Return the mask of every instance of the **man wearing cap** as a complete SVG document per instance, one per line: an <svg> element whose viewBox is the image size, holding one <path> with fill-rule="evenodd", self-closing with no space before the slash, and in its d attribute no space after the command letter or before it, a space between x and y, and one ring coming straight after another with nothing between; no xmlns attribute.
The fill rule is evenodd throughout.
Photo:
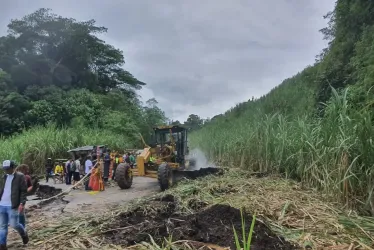
<svg viewBox="0 0 374 250"><path fill-rule="evenodd" d="M23 174L15 171L15 165L14 161L6 160L2 164L5 174L4 179L4 183L0 187L0 250L6 250L7 248L6 243L7 245L8 224L18 232L22 238L24 244L28 243L29 239L28 235L23 225L19 221L19 214L23 212L26 201L27 187L25 178Z"/></svg>

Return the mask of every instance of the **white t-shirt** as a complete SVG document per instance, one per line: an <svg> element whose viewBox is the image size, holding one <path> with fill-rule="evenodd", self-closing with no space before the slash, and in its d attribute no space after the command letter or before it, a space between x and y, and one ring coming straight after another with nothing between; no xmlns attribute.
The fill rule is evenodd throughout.
<svg viewBox="0 0 374 250"><path fill-rule="evenodd" d="M80 166L81 165L79 160L76 160L75 162L76 168L75 172L78 172L79 174Z"/></svg>
<svg viewBox="0 0 374 250"><path fill-rule="evenodd" d="M93 165L91 160L87 159L85 162L85 174L89 173Z"/></svg>
<svg viewBox="0 0 374 250"><path fill-rule="evenodd" d="M14 174L9 175L8 173L6 180L6 182L4 186L4 189L2 197L1 196L0 206L12 206L11 199L11 187L14 176Z"/></svg>

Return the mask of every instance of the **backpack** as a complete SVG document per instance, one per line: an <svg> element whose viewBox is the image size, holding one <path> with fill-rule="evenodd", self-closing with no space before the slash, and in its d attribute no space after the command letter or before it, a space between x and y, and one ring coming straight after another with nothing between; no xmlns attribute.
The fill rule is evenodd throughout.
<svg viewBox="0 0 374 250"><path fill-rule="evenodd" d="M74 172L76 171L76 165L75 161L73 161L71 167L71 171Z"/></svg>

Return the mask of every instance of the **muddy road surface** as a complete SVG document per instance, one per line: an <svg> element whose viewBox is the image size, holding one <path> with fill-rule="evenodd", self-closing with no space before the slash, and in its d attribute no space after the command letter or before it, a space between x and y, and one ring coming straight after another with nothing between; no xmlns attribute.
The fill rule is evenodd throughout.
<svg viewBox="0 0 374 250"><path fill-rule="evenodd" d="M104 191L100 192L92 191L85 191L83 187L77 190L73 190L68 194L63 197L63 202L60 202L59 207L66 213L73 213L80 212L84 208L91 211L104 209L108 205L118 205L125 204L131 200L151 195L151 194L159 192L160 190L157 180L155 179L143 177L134 177L132 188L126 190L122 190L117 186L115 182L110 182L109 186L106 186ZM65 190L71 186L61 183L54 184L52 180L47 183L43 180L39 185L47 185L53 187L58 190ZM26 207L32 207L38 204L41 201L35 200L29 200ZM48 209L49 206L42 206ZM57 207L55 203L54 207ZM53 193L58 193L58 191Z"/></svg>

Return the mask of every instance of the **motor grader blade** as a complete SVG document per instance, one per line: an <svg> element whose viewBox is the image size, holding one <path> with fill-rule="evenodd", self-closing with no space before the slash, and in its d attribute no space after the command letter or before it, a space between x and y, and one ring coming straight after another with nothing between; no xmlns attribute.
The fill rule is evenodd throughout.
<svg viewBox="0 0 374 250"><path fill-rule="evenodd" d="M177 182L183 179L195 179L199 177L203 177L209 175L216 174L220 174L222 169L214 167L209 167L197 169L172 169L166 164L168 163L165 163L159 166L158 175L158 179L160 186L161 190L164 191L175 185Z"/></svg>
<svg viewBox="0 0 374 250"><path fill-rule="evenodd" d="M205 168L195 169L191 170L187 169L183 170L175 170L174 173L176 177L176 179L181 179L185 178L190 179L195 179L199 177L203 177L209 175L216 174L220 173L221 169L220 168L212 167L207 167Z"/></svg>

